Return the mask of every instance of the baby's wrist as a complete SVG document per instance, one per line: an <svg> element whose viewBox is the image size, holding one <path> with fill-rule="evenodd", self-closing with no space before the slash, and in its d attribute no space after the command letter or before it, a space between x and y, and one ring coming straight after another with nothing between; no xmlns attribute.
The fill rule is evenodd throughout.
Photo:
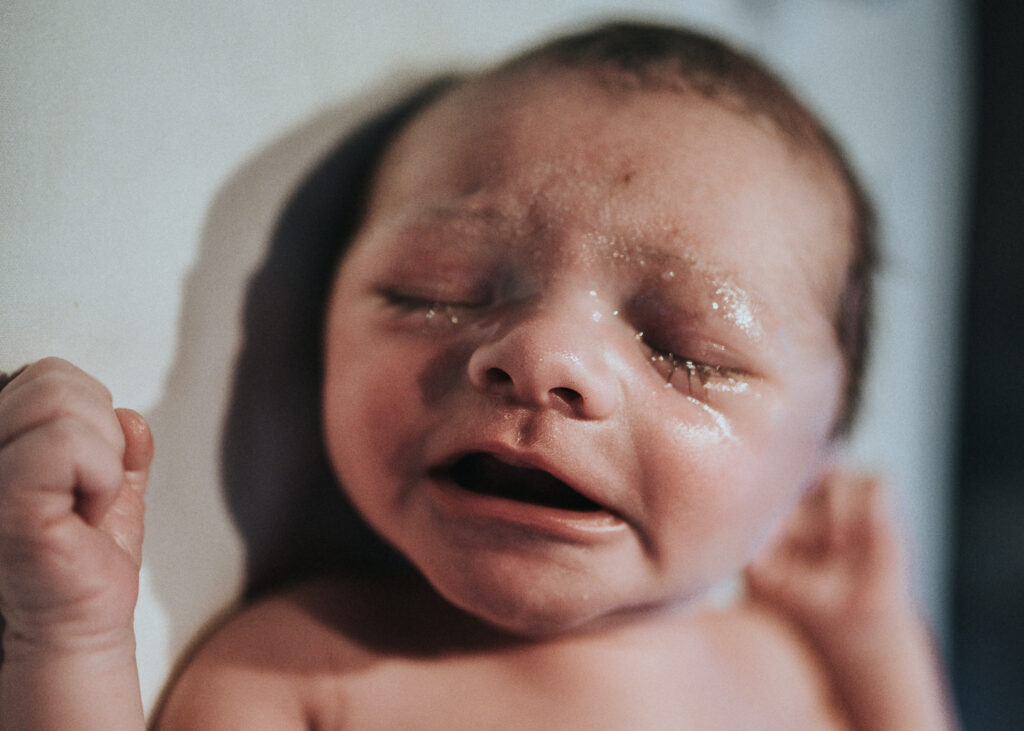
<svg viewBox="0 0 1024 731"><path fill-rule="evenodd" d="M898 616L888 616L874 626L834 628L830 640L817 643L845 704L864 728L893 729L914 728L943 729L955 727L947 692L940 668L938 651L927 622L916 610L909 610Z"/></svg>
<svg viewBox="0 0 1024 731"><path fill-rule="evenodd" d="M847 622L837 622L817 629L812 633L812 639L820 651L831 661L854 670L859 667L874 666L889 659L904 657L909 653L916 655L930 653L933 645L929 626L923 615L914 606L900 606L886 611L860 616Z"/></svg>
<svg viewBox="0 0 1024 731"><path fill-rule="evenodd" d="M86 661L91 658L98 660L130 657L134 660L136 645L134 629L131 625L98 631L79 632L63 627L51 627L36 625L26 627L8 622L4 628L3 637L3 665L56 661L61 662L78 659Z"/></svg>
<svg viewBox="0 0 1024 731"><path fill-rule="evenodd" d="M140 731L145 727L137 670L134 632L110 632L104 636L62 638L53 633L29 637L18 635L4 636L5 657L0 668L0 714L12 728L65 729L65 728Z"/></svg>
<svg viewBox="0 0 1024 731"><path fill-rule="evenodd" d="M823 650L879 646L883 649L908 637L928 634L928 623L914 598L902 588L890 587L868 592L842 603L827 611L793 611L790 618L805 631L811 640Z"/></svg>

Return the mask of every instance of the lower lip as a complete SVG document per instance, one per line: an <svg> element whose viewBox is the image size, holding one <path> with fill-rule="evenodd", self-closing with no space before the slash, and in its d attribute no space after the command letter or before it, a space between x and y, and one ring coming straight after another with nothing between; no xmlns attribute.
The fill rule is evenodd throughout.
<svg viewBox="0 0 1024 731"><path fill-rule="evenodd" d="M607 511L571 511L482 494L466 490L451 482L431 480L433 502L446 515L479 523L502 524L567 542L592 544L612 540L627 529L626 522Z"/></svg>

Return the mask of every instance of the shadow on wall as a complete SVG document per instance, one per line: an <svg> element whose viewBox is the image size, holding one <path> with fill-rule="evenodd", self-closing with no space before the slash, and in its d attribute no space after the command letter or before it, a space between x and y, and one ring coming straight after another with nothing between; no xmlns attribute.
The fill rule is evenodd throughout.
<svg viewBox="0 0 1024 731"><path fill-rule="evenodd" d="M198 258L186 283L180 320L178 351L159 404L147 415L159 444L149 489L145 566L154 595L167 616L170 651L174 657L212 614L236 597L243 584L250 595L311 571L341 564L398 561L357 518L335 484L322 449L319 420L321 313L338 255L357 224L363 189L384 145L405 120L444 86L403 77L382 84L357 100L323 112L265 148L235 173L219 191L209 209Z"/></svg>

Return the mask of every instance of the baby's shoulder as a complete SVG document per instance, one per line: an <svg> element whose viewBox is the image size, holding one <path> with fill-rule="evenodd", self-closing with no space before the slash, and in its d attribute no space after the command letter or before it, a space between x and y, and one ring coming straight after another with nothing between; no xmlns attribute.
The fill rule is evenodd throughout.
<svg viewBox="0 0 1024 731"><path fill-rule="evenodd" d="M319 686L325 678L337 678L359 663L360 656L366 652L337 628L332 608L344 593L345 582L323 576L300 583L227 614L196 643L166 693L154 725L158 729L224 728L309 728L314 720L312 710Z"/></svg>
<svg viewBox="0 0 1024 731"><path fill-rule="evenodd" d="M784 618L766 608L751 602L741 602L732 607L703 613L700 620L711 655L717 658L716 665L720 680L740 690L747 707L764 709L774 721L765 727L791 728L847 728L845 713L840 704L825 664L805 635Z"/></svg>
<svg viewBox="0 0 1024 731"><path fill-rule="evenodd" d="M490 653L445 655L445 663L425 663L431 648L416 647L414 669L429 665L427 676L395 661L416 645L400 635L407 599L398 586L385 585L386 593L399 601L379 602L381 580L375 580L373 590L351 577L330 576L307 581L263 599L231 615L201 642L172 686L155 725L159 728L276 728L342 727L349 714L374 717L385 711L367 700L367 689L403 687L406 698L441 694L447 678L489 687L490 705L500 705L502 697L515 698L521 689L495 686L495 678L519 677L514 673L493 671L503 661L537 668L536 657L562 656L529 647ZM822 662L802 635L780 617L755 605L739 604L728 609L699 612L678 623L669 621L651 634L668 639L649 665L664 677L646 676L653 690L660 687L665 699L676 695L677 703L666 703L694 721L691 727L740 727L787 728L845 728ZM598 673L598 680L620 677L614 666ZM480 710L468 707L467 718ZM671 684L682 681L673 694ZM351 678L363 685L350 687ZM631 660L625 666L640 668Z"/></svg>

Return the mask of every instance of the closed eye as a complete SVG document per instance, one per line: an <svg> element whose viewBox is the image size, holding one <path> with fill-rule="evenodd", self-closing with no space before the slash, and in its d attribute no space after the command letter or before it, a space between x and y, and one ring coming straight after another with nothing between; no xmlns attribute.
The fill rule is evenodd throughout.
<svg viewBox="0 0 1024 731"><path fill-rule="evenodd" d="M637 334L637 339L645 343L649 352L648 361L664 379L666 388L672 387L690 396L705 397L710 387L716 390L742 390L746 383L743 372L737 369L719 365L707 363L681 356L670 350L655 347L646 342L642 332Z"/></svg>
<svg viewBox="0 0 1024 731"><path fill-rule="evenodd" d="M379 288L378 292L387 304L403 309L410 310L435 308L447 306L469 308L482 306L487 303L484 298L466 298L457 294L437 293L419 293L414 291L410 292L391 288Z"/></svg>
<svg viewBox="0 0 1024 731"><path fill-rule="evenodd" d="M379 293L386 304L400 310L408 312L419 310L425 310L438 306L438 300L431 298L416 296L389 289L380 289Z"/></svg>
<svg viewBox="0 0 1024 731"><path fill-rule="evenodd" d="M458 325L462 313L485 306L487 301L467 300L446 295L436 296L425 294L411 293L392 288L383 287L378 289L379 294L387 306L397 312L399 316L412 315L422 316L424 324L430 324L437 321Z"/></svg>

